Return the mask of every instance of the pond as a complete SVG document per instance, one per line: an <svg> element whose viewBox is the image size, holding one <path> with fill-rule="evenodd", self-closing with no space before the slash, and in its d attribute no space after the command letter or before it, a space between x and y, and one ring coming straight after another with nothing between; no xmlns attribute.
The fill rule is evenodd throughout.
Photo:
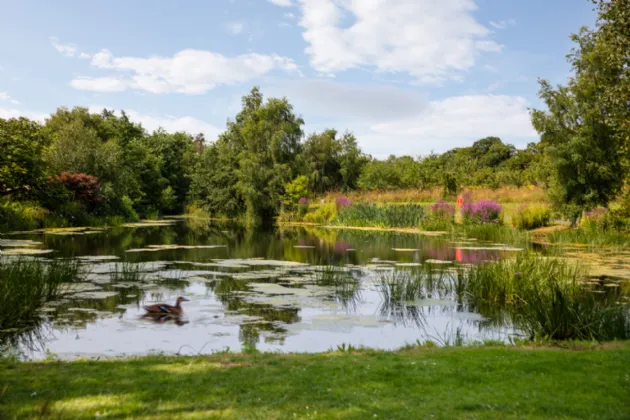
<svg viewBox="0 0 630 420"><path fill-rule="evenodd" d="M171 219L167 221L141 223L110 229L87 229L16 233L4 236L4 254L31 253L33 258L77 258L86 277L79 283L72 284L60 300L48 303L41 311L41 323L29 331L0 334L0 341L26 359L40 359L52 354L63 359L153 354L204 354L228 349L238 351L244 346L264 351L295 352L320 352L346 345L394 349L409 343L430 340L441 344L459 341L508 340L519 335L510 326L459 301L455 295L428 291L423 297L392 306L384 293L382 279L394 272L410 272L428 264L433 272L446 275L457 266L504 258L519 252L519 248L461 238L426 236L417 234L344 229L280 228L269 231L248 231L237 225L212 221ZM143 306L163 302L173 305L179 295L186 298L183 315L177 318L166 316L146 317ZM332 274L347 279L339 283L321 281Z"/></svg>

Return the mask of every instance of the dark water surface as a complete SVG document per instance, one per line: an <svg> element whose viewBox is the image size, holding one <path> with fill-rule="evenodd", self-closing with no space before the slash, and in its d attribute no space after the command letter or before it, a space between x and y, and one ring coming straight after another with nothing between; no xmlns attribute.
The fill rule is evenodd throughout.
<svg viewBox="0 0 630 420"><path fill-rule="evenodd" d="M493 339L506 341L514 334L510 327L483 316L453 297L435 294L395 307L387 304L378 285L378 276L393 270L411 270L428 261L436 270L506 257L518 251L501 245L389 232L292 228L267 231L248 231L236 225L200 220L182 220L109 229L103 231L22 233L3 237L13 240L30 240L40 242L37 248L55 251L36 258L79 258L87 277L79 284L75 284L61 300L50 303L42 309L42 322L28 332L0 335L1 340L24 358L40 359L51 353L61 358L137 355L153 353L180 354L208 353L227 349L238 350L244 345L262 350L310 352L323 351L345 344L390 349L429 339L439 343ZM186 297L183 317L144 318L143 305L164 302L173 304L178 296ZM342 267L353 280L352 287L325 286L315 280L332 265ZM120 272L131 268L142 271L135 279L124 278Z"/></svg>

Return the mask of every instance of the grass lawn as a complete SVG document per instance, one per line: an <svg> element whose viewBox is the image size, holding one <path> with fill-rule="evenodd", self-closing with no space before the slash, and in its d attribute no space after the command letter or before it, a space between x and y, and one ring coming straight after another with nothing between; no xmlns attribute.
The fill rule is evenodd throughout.
<svg viewBox="0 0 630 420"><path fill-rule="evenodd" d="M218 354L202 357L149 357L111 361L46 362L38 363L0 362L0 418L48 417L53 418L260 418L399 418L404 419L427 418L580 418L615 419L630 418L630 343L611 344L604 349L574 350L517 348L416 348L394 352L363 351L346 353L280 355L268 354Z"/></svg>

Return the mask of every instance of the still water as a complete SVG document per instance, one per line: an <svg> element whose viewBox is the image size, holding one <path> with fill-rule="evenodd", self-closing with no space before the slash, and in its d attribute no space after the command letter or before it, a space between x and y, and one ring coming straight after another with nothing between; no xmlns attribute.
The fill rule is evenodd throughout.
<svg viewBox="0 0 630 420"><path fill-rule="evenodd" d="M395 307L387 303L378 281L384 273L409 270L424 264L446 271L457 266L508 257L519 250L500 244L479 243L469 240L375 231L287 228L268 231L248 231L236 225L202 220L171 220L162 222L142 223L113 229L97 230L19 233L4 237L12 240L38 242L35 249L53 251L35 258L78 258L86 277L79 283L70 285L61 300L47 304L41 311L42 321L37 327L25 333L4 336L4 342L26 359L40 359L52 354L63 359L152 354L195 354L255 347L260 351L303 352L325 351L345 344L382 349L394 349L409 343L430 340L440 343L493 339L507 341L516 334L509 326L483 316L451 296L433 293ZM145 317L143 306L161 302L173 304L179 295L187 299L182 317ZM352 281L350 287L327 286L317 281L330 266L338 266ZM136 277L124 277L124 270L136 271Z"/></svg>

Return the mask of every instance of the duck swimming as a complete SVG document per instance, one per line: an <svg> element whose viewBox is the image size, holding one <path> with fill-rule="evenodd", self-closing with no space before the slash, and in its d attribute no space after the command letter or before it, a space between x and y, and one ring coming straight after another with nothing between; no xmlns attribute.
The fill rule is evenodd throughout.
<svg viewBox="0 0 630 420"><path fill-rule="evenodd" d="M190 301L183 297L178 297L174 306L162 303L154 304L155 305L144 306L144 308L148 313L153 314L166 314L179 315L183 313L183 309L181 306L181 302Z"/></svg>

